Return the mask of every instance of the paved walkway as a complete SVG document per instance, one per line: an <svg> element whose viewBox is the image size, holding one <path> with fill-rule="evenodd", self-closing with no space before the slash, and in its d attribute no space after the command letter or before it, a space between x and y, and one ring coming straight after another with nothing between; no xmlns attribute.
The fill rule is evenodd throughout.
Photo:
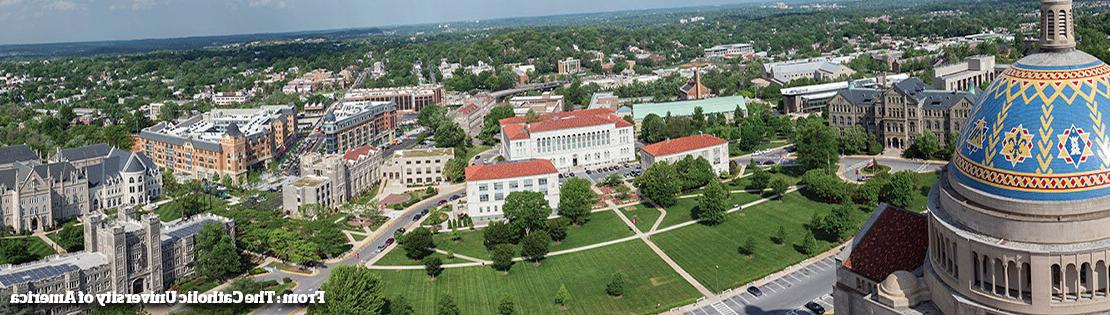
<svg viewBox="0 0 1110 315"><path fill-rule="evenodd" d="M675 262L653 242L650 239L650 234L645 234L630 220L619 210L614 210L623 222L633 230L638 238L642 241L658 256L670 267L704 296L712 296L714 293L699 282L691 275Z"/></svg>
<svg viewBox="0 0 1110 315"><path fill-rule="evenodd" d="M51 239L47 235L44 231L37 231L31 235L38 237L45 242L58 254L63 254L67 252L66 250L57 244Z"/></svg>

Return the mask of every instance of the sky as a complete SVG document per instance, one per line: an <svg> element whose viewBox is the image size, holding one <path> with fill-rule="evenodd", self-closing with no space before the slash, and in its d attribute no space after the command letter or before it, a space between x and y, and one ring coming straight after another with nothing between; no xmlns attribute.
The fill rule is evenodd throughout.
<svg viewBox="0 0 1110 315"><path fill-rule="evenodd" d="M400 25L513 17L549 15L737 3L753 0L0 0L0 45L15 44L160 38L300 31L391 25Z"/></svg>

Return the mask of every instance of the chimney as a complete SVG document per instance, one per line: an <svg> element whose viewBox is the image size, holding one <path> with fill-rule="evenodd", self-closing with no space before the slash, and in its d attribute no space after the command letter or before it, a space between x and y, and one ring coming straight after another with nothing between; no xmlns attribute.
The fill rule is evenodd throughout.
<svg viewBox="0 0 1110 315"><path fill-rule="evenodd" d="M1067 52L1075 49L1076 45L1074 37L1072 7L1072 0L1041 0L1041 19L1040 42L1041 50L1049 52Z"/></svg>
<svg viewBox="0 0 1110 315"><path fill-rule="evenodd" d="M700 74L700 69L697 67L694 68L695 83L693 87L695 91L695 99L702 99L701 91Z"/></svg>

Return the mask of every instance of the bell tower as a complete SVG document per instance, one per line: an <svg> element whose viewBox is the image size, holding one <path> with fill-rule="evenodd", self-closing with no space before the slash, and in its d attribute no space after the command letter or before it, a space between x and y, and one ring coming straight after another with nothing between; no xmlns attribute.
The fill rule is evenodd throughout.
<svg viewBox="0 0 1110 315"><path fill-rule="evenodd" d="M1050 52L1063 52L1074 50L1076 46L1073 26L1074 24L1072 10L1073 12L1072 0L1041 0L1041 18L1040 45L1042 50Z"/></svg>

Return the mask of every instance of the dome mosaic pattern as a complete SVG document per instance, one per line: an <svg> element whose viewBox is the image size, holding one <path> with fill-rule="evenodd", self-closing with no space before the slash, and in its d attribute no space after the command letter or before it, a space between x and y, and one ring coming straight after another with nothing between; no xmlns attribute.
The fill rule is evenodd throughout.
<svg viewBox="0 0 1110 315"><path fill-rule="evenodd" d="M1066 65L1035 65L1019 61L1000 75L981 95L962 131L958 147L949 167L961 182L976 189L999 196L1021 200L1052 201L1073 201L1110 196L1110 144L1106 126L1110 118L1103 114L1110 111L1110 66L1091 57L1095 61Z"/></svg>

